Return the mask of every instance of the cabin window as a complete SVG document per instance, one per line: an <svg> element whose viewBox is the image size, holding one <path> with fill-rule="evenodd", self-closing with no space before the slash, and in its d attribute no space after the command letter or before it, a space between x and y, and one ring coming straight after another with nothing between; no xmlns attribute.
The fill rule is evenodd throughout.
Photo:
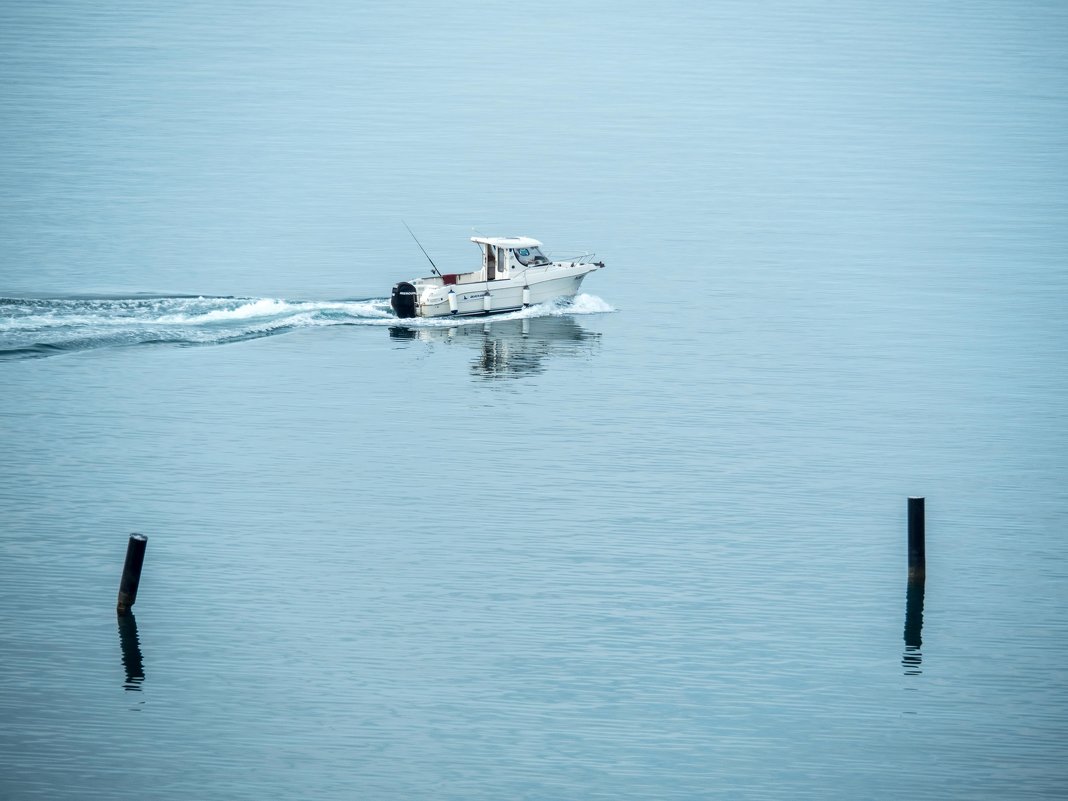
<svg viewBox="0 0 1068 801"><path fill-rule="evenodd" d="M516 259L521 265L526 266L548 264L549 260L543 255L539 248L535 247L527 248L515 248L512 251Z"/></svg>

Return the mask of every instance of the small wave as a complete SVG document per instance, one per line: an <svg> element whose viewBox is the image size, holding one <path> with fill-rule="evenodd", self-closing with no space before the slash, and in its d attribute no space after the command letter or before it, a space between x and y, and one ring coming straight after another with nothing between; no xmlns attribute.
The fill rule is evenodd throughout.
<svg viewBox="0 0 1068 801"><path fill-rule="evenodd" d="M615 308L597 296L585 294L578 294L572 299L556 308L553 313L558 315L571 314L602 314L616 312Z"/></svg>
<svg viewBox="0 0 1068 801"><path fill-rule="evenodd" d="M301 328L341 325L435 327L480 324L490 320L611 312L615 310L601 299L588 295L579 295L568 301L560 301L490 318L454 318L397 320L386 298L330 301L301 301L267 298L184 296L155 296L91 298L0 298L0 361L43 357L105 347L162 344L185 346L220 344L262 337Z"/></svg>

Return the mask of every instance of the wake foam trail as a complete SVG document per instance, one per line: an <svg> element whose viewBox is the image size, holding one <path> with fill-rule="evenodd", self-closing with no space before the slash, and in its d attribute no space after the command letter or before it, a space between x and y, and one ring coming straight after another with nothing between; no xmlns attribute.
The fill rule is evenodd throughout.
<svg viewBox="0 0 1068 801"><path fill-rule="evenodd" d="M424 327L455 326L529 317L603 313L615 310L599 298L580 294L570 301L545 304L509 314L494 317L398 320L386 299L326 301L291 301L282 299L184 296L178 297L58 298L0 298L0 360L36 358L105 347L157 344L184 346L219 344L267 336L301 328L343 325Z"/></svg>
<svg viewBox="0 0 1068 801"><path fill-rule="evenodd" d="M164 343L182 346L217 344L265 336L298 328L357 323L364 321L395 319L387 301L374 299L345 301L292 301L262 298L175 297L132 297L128 298L53 298L31 299L0 298L0 359L6 360L47 356L103 347Z"/></svg>

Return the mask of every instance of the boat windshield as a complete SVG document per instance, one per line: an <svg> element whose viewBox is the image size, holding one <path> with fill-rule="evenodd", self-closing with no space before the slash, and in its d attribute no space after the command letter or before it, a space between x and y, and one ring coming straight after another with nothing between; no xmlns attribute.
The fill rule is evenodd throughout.
<svg viewBox="0 0 1068 801"><path fill-rule="evenodd" d="M549 264L549 261L537 247L528 248L524 247L512 249L516 259L523 266L533 266L545 264Z"/></svg>

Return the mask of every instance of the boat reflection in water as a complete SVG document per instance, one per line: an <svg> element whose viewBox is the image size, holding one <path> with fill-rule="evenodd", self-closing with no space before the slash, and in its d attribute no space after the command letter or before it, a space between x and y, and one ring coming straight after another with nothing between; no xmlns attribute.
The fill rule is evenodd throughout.
<svg viewBox="0 0 1068 801"><path fill-rule="evenodd" d="M492 380L498 379L519 378L544 372L546 359L551 356L590 357L600 337L600 333L588 331L567 315L489 321L481 324L425 328L396 326L390 328L390 338L469 347L478 352L471 365L472 374L478 378Z"/></svg>

